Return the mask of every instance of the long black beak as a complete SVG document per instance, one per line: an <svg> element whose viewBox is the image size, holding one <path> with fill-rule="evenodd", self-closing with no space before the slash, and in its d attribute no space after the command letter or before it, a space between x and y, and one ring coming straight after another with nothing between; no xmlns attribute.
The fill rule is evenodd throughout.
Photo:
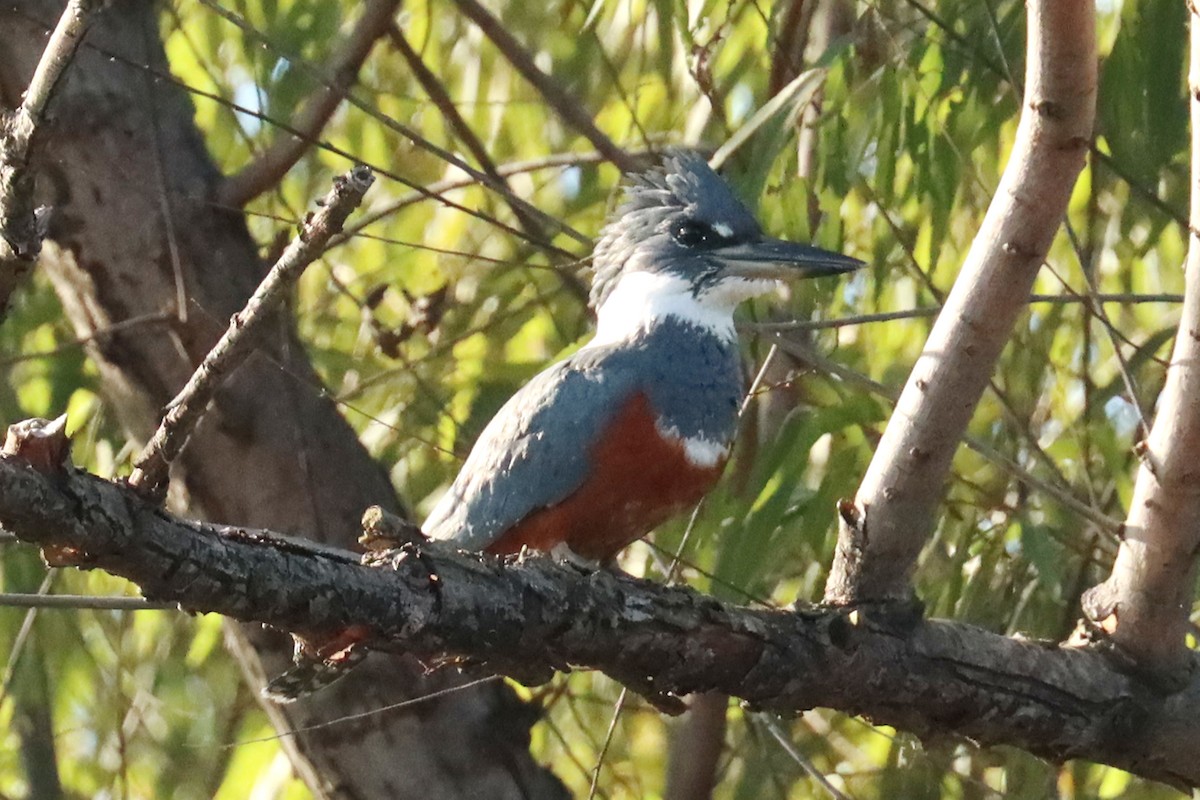
<svg viewBox="0 0 1200 800"><path fill-rule="evenodd" d="M849 256L806 245L765 237L757 240L720 247L712 252L725 266L730 274L752 279L787 279L817 277L845 273L864 266L864 262Z"/></svg>

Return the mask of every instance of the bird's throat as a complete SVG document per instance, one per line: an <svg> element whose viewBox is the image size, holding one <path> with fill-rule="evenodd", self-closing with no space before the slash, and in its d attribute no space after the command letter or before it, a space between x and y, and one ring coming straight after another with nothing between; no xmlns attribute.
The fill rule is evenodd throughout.
<svg viewBox="0 0 1200 800"><path fill-rule="evenodd" d="M635 340L662 322L673 321L693 326L724 341L733 341L736 336L733 320L734 307L745 297L734 298L719 290L696 294L690 281L670 274L637 271L624 274L597 311L597 334L586 346L591 347L608 345Z"/></svg>

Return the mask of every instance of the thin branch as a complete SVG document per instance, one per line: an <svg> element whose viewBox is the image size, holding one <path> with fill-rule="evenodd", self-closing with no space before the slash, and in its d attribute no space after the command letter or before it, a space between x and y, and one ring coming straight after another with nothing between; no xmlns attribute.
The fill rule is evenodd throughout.
<svg viewBox="0 0 1200 800"><path fill-rule="evenodd" d="M0 359L0 368L7 368L19 363L53 357L65 352L84 346L94 341L101 340L121 331L146 325L165 324L174 319L175 315L169 312L156 312L128 318L98 329L87 335L73 339L50 349L18 354Z"/></svg>
<svg viewBox="0 0 1200 800"><path fill-rule="evenodd" d="M35 174L32 163L45 141L45 112L88 27L91 14L98 3L93 0L70 0L47 44L19 107L11 114L0 116L0 319L7 308L12 295L31 270L40 252L48 218L48 210L35 208Z"/></svg>
<svg viewBox="0 0 1200 800"><path fill-rule="evenodd" d="M241 311L234 315L226 332L196 369L186 385L170 403L158 428L135 462L135 467L128 484L154 497L164 491L169 465L182 450L225 377L251 354L256 335L306 267L323 252L330 237L341 229L346 218L359 204L374 179L369 169L360 167L336 179L333 187L321 203L321 207L306 219L297 237L287 248Z"/></svg>
<svg viewBox="0 0 1200 800"><path fill-rule="evenodd" d="M807 758L797 749L776 718L768 717L762 717L761 722L793 761L834 800L852 800L848 796L833 786L825 775Z"/></svg>
<svg viewBox="0 0 1200 800"><path fill-rule="evenodd" d="M544 241L536 240L527 233L485 213L459 204L382 165L365 162L358 156L327 141L312 140L307 144L357 164L363 164L379 175L389 178L414 191L420 199L430 199L473 218L478 219L554 255L566 258L575 258L575 254ZM294 128L287 122L181 80L172 73L132 59L121 53L86 41L84 46L107 59L131 69L148 73L157 80L176 86L194 96L210 101L237 114L253 118L296 137L304 138L303 132ZM451 153L434 145L412 129L404 126L351 95L347 95L346 100L365 111L380 122L464 171L471 176L460 185L480 183L492 189L498 188L489 183L486 176L463 162ZM539 215L549 224L582 244L590 244L589 238L518 197L509 201L525 204L526 212ZM250 35L256 36L268 47L273 47L257 29L240 17L223 9L212 0L199 1ZM307 71L319 82L324 79L294 55L279 53ZM36 25L45 26L42 21L17 9L10 9L14 15ZM584 163L593 154L579 154L580 163ZM630 156L643 159L646 154L631 151ZM501 168L501 175L512 174ZM560 157L552 156L546 162ZM531 160L527 165L539 163Z"/></svg>
<svg viewBox="0 0 1200 800"><path fill-rule="evenodd" d="M9 696L19 663L33 629L39 609L35 606L29 606L10 648L2 678L0 682L0 707ZM44 577L34 597L45 597L55 579L56 572L48 571Z"/></svg>
<svg viewBox="0 0 1200 800"><path fill-rule="evenodd" d="M317 139L355 81L362 66L377 40L387 34L400 0L370 0L365 3L363 12L348 36L331 56L327 78L306 101L291 124L291 128L301 133L280 132L268 147L237 173L226 178L216 192L216 202L239 208L276 185L309 149L311 143Z"/></svg>
<svg viewBox="0 0 1200 800"><path fill-rule="evenodd" d="M544 222L545 215L529 213L527 202L517 202L518 196L501 174L487 149L459 112L448 92L438 78L425 64L420 55L409 43L393 21L388 28L388 38L404 59L427 95L441 113L443 118L454 134L472 154L484 174L497 186L504 188L499 193L508 204L514 215L531 238L537 240L549 240ZM587 287L574 275L566 270L556 270L556 274L576 297L585 303L588 296Z"/></svg>
<svg viewBox="0 0 1200 800"><path fill-rule="evenodd" d="M643 165L634 157L624 151L599 129L578 98L559 86L557 82L538 67L529 51L508 31L500 21L475 0L453 0L460 12L476 24L501 52L505 58L543 97L565 122L585 138L612 163L627 173L638 171Z"/></svg>
<svg viewBox="0 0 1200 800"><path fill-rule="evenodd" d="M1191 657L1185 642L1195 589L1197 552L1200 547L1200 487L1196 455L1200 450L1200 12L1189 3L1191 52L1189 74L1192 142L1190 238L1185 270L1185 298L1171 359L1154 424L1140 451L1142 458L1126 522L1126 531L1108 580L1084 594L1084 610L1100 634L1112 642L1141 668L1173 684L1186 680Z"/></svg>
<svg viewBox="0 0 1200 800"><path fill-rule="evenodd" d="M967 447L1015 479L1048 496L1083 519L1092 523L1114 538L1123 528L1121 521L1112 518L1073 495L1067 487L1061 487L1043 480L974 436L966 435L962 441ZM785 337L778 333L771 333L771 340L786 352L798 357L819 370L885 399L894 404L899 400L896 391L858 372L825 357L810 347Z"/></svg>
<svg viewBox="0 0 1200 800"><path fill-rule="evenodd" d="M472 167L452 152L434 143L414 129L383 113L370 103L359 98L352 92L346 91L344 99L350 104L367 114L373 119L444 162L456 167L473 176L482 184L505 197L509 203L519 205L524 212L540 220L548 229L560 231L582 244L590 244L590 239L564 222L543 212L522 198L511 193L504 182L498 183L485 173ZM287 57L298 67L319 82L324 83L324 78L303 60L290 53L283 52L246 19L222 7L214 0L198 0L202 5L281 55ZM441 202L478 217L547 251L570 258L574 255L557 247L547 240L534 238L528 233L511 227L497 220L485 217L478 212L466 209L443 198L438 198ZM410 180L396 178L411 188L422 191L421 187ZM326 146L331 152L336 149Z"/></svg>
<svg viewBox="0 0 1200 800"><path fill-rule="evenodd" d="M840 604L907 599L911 596L910 575L935 518L950 463L1019 314L1027 302L1030 288L1063 216L1070 193L1084 161L1094 116L1096 84L1094 5L1090 0L1030 0L1028 6L1028 42L1027 89L1013 154L957 280L906 385L850 510L843 515L837 551L826 589L826 600Z"/></svg>
<svg viewBox="0 0 1200 800"><path fill-rule="evenodd" d="M925 307L817 320L787 320L757 323L739 323L739 329L767 332L772 331L832 329L905 319L936 317L942 310L942 306ZM1070 292L1050 294L1031 294L1029 300L1031 304L1045 303L1052 304L1085 304L1091 307L1098 303L1117 303L1126 304L1159 303L1174 304L1183 302L1183 295L1171 294L1105 293L1081 294ZM1110 330L1116 331L1107 323Z"/></svg>
<svg viewBox="0 0 1200 800"><path fill-rule="evenodd" d="M590 772L591 776L587 800L594 800L599 786L599 780L601 772L616 731L617 726L629 695L628 688L623 687L615 703L608 727L597 757L595 765Z"/></svg>
<svg viewBox="0 0 1200 800"><path fill-rule="evenodd" d="M331 247L340 245L350 240L368 226L401 210L431 197L439 198L450 191L478 184L479 180L473 174L457 178L449 178L427 185L420 191L413 191L363 215L356 223L331 240ZM597 151L588 153L567 153L553 154L543 158L497 165L497 174L503 178L535 171L598 163L605 160L605 156ZM649 154L643 151L632 151L631 155L637 158L646 158Z"/></svg>
<svg viewBox="0 0 1200 800"><path fill-rule="evenodd" d="M178 610L177 604L151 601L139 597L72 595L57 595L22 593L0 593L0 607L9 607L34 609L107 610Z"/></svg>
<svg viewBox="0 0 1200 800"><path fill-rule="evenodd" d="M1169 697L1116 668L1103 654L996 635L964 624L840 609L794 611L738 607L681 587L666 587L608 570L589 572L539 556L508 561L425 546L384 553L375 566L360 565L355 554L336 555L277 542L270 532L224 528L178 519L121 486L60 465L36 467L21 453L0 456L0 524L37 546L57 565L103 569L136 582L148 598L304 633L361 630L374 650L405 651L426 659L461 657L534 684L569 666L601 670L650 700L669 703L674 696L712 690L743 698L755 708L783 712L825 705L925 736L963 735L985 744L1009 744L1056 761L1082 756L1178 786L1200 786L1200 679Z"/></svg>
<svg viewBox="0 0 1200 800"><path fill-rule="evenodd" d="M419 54L412 46L393 21L387 31L389 40L409 66L418 82L453 133L473 156L483 172L496 182L507 186L506 198L515 196L497 167L486 147L461 115L445 87L426 65ZM510 204L515 215L534 237L544 237L545 233L539 221L527 214L519 204Z"/></svg>

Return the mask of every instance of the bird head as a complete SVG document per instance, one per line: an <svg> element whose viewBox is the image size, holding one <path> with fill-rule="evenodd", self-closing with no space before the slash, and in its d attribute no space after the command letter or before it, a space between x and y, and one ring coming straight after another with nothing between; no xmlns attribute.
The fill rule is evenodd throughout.
<svg viewBox="0 0 1200 800"><path fill-rule="evenodd" d="M601 335L621 317L621 328L638 321L632 317L669 313L686 317L700 315L727 320L732 333L732 312L741 301L774 290L778 281L844 273L862 266L862 262L849 256L765 236L754 216L699 154L688 152L675 152L666 159L662 168L634 177L615 216L602 231L593 256L592 304L598 315Z"/></svg>

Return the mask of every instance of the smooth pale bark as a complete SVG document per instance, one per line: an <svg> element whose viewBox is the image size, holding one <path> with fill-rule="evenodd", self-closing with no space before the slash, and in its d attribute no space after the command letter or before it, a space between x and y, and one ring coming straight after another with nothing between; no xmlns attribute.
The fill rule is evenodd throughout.
<svg viewBox="0 0 1200 800"><path fill-rule="evenodd" d="M222 180L193 121L188 95L172 83L159 41L155 4L131 0L98 10L76 65L60 88L45 158L40 164L43 198L55 207L45 264L80 337L146 314L170 322L121 329L93 340L88 351L99 366L111 408L135 437L144 441L157 423L162 406L178 391L256 286L265 271L241 216L208 202ZM317 378L289 324L279 317L259 342L259 349L221 390L178 465L175 485L189 509L209 519L273 527L284 532L330 538L345 546L365 506L399 507L384 470L371 460L332 403L321 396ZM559 797L562 787L531 759L526 749L531 718L504 688L491 685L422 704L418 709L372 717L369 724L335 726L285 735L281 740L316 796L332 798ZM267 711L281 732L373 709L439 688L406 661L380 656L319 697ZM50 0L22 0L0 6L0 97L10 106L23 92L62 6ZM290 665L289 638L249 626L234 634L246 671L258 683Z"/></svg>
<svg viewBox="0 0 1200 800"><path fill-rule="evenodd" d="M1189 74L1192 145L1190 235L1185 275L1186 290L1172 356L1152 429L1141 449L1141 463L1118 554L1109 578L1084 595L1084 610L1102 634L1140 667L1173 684L1187 680L1191 657L1184 641L1195 592L1196 558L1200 543L1200 312L1200 156L1200 22L1195 7L1189 4L1191 23L1191 50Z"/></svg>
<svg viewBox="0 0 1200 800"><path fill-rule="evenodd" d="M1016 140L1002 179L953 288L912 371L852 505L844 505L836 557L826 589L826 600L838 604L909 599L915 562L934 525L951 461L1016 321L1027 305L1030 288L1061 222L1073 185L1084 163L1093 124L1097 88L1093 0L1029 0L1026 88Z"/></svg>

